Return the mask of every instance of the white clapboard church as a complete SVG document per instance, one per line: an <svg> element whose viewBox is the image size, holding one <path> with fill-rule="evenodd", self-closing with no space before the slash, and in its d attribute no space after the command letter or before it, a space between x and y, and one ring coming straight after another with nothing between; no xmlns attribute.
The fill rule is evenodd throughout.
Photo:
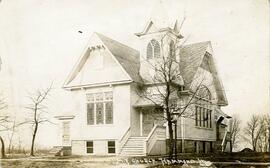
<svg viewBox="0 0 270 168"><path fill-rule="evenodd" d="M60 114L55 117L59 120L60 129L58 149L58 153L67 150L71 151L71 155L112 155L135 156L158 155L168 153L168 149L166 144L168 139L168 129L166 129L166 121L161 117L154 117L150 109L154 109L156 105L138 95L137 89L139 85L150 86L154 84L148 79L153 71L150 66L145 66L145 60L150 60L154 61L177 44L183 39L177 21L171 25L161 26L150 20L146 25L142 32L136 34L142 47L137 50L99 33L93 33L87 45L66 80L63 87L72 96L72 101L67 103L73 106L68 115ZM229 133L229 124L230 116L226 115L220 108L228 104L221 80L219 77L215 63L211 43L208 41L183 45L180 49L175 51L175 56L179 63L179 68L183 85L186 91L192 92L192 85L196 78L203 74L206 79L202 84L200 89L207 96L202 100L207 102L207 106L201 106L194 104L189 107L196 114L195 119L180 117L178 128L178 144L181 152L190 153L194 152L199 153L205 153L225 150L229 145L228 137ZM187 97L191 95L186 94Z"/></svg>

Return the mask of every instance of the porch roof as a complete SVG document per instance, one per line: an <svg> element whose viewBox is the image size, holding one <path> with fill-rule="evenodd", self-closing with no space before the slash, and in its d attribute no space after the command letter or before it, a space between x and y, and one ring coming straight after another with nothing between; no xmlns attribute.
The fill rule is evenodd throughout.
<svg viewBox="0 0 270 168"><path fill-rule="evenodd" d="M138 99L133 106L134 107L150 107L153 106L151 107L156 106L160 103L154 103L154 99L153 101L149 99L142 97ZM155 102L157 102L156 100Z"/></svg>
<svg viewBox="0 0 270 168"><path fill-rule="evenodd" d="M232 118L232 117L228 115L220 109L218 108L216 108L216 110L218 113L219 114L218 119L219 117L219 116L223 116L223 117L228 119Z"/></svg>

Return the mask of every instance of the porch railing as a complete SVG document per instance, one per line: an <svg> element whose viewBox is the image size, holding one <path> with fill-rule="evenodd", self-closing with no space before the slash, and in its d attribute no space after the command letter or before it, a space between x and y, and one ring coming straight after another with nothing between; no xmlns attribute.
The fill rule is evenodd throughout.
<svg viewBox="0 0 270 168"><path fill-rule="evenodd" d="M118 153L120 154L124 146L128 140L131 134L130 127L126 130L126 132L125 133L119 141L119 149Z"/></svg>
<svg viewBox="0 0 270 168"><path fill-rule="evenodd" d="M155 125L147 137L144 144L144 154L146 155L150 153L155 144L158 140L165 140L166 138L166 127L158 125Z"/></svg>

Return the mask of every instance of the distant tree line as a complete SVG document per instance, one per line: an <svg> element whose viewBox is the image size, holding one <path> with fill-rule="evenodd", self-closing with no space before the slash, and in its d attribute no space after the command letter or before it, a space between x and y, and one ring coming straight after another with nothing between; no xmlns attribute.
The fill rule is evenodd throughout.
<svg viewBox="0 0 270 168"><path fill-rule="evenodd" d="M270 152L270 114L253 114L249 120L245 123L243 128L241 128L241 121L239 117L240 116L234 115L233 118L231 128L231 135L232 147L235 151L238 148L240 143L242 143L247 142L251 147L254 152Z"/></svg>

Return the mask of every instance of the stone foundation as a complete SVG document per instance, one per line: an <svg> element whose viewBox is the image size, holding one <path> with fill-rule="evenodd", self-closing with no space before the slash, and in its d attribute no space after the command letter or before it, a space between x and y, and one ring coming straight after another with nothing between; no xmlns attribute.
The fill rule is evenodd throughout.
<svg viewBox="0 0 270 168"><path fill-rule="evenodd" d="M182 140L177 140L177 153L211 153L215 152L215 142L209 141L202 141L188 140L184 140L184 148L182 148ZM169 142L168 138L166 142L167 150L167 154L169 154Z"/></svg>

